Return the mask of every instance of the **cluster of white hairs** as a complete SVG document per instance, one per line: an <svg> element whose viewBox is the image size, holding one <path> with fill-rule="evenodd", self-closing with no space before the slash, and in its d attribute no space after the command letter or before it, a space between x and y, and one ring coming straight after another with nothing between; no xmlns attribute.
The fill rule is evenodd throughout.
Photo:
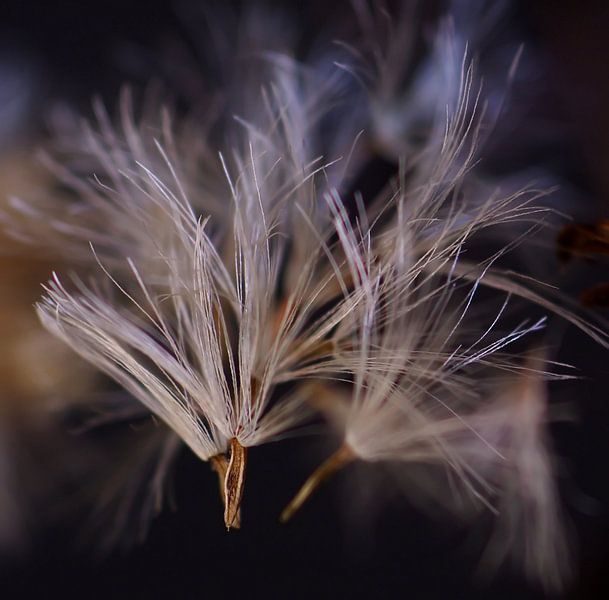
<svg viewBox="0 0 609 600"><path fill-rule="evenodd" d="M276 33L264 30L260 16L245 21L257 30L253 52L242 42L231 85L230 111L203 123L151 102L138 118L129 92L122 96L117 123L96 103L96 125L65 124L53 168L69 195L39 203L14 199L12 207L25 216L15 233L74 261L82 275L66 278L54 275L36 309L45 327L115 381L163 424L141 453L158 464L150 480L151 496L160 497L166 472L182 442L219 474L226 527L239 527L248 448L281 439L319 413L344 437L339 450L309 480L282 515L289 518L323 477L352 460L391 462L398 470L423 465L431 475L412 482L412 493L432 494L443 504L466 505L495 513L496 525L482 564L495 567L509 556L547 587L558 587L566 574L564 542L546 432L546 380L569 377L566 367L552 363L536 345L547 320L538 309L562 316L605 345L605 332L570 311L552 291L497 265L533 233L546 214L535 202L544 193L525 187L505 194L499 185L483 197L475 175L479 150L499 110L487 100L462 36L472 34L442 20L427 56L409 79L414 32L406 7L396 20L362 2L354 2L366 38L359 46L342 43L298 61L284 51L262 52L256 44ZM356 177L379 152L396 163L395 173L372 199L351 190ZM495 227L499 233L495 245L477 241ZM115 406L119 418L132 409Z"/></svg>

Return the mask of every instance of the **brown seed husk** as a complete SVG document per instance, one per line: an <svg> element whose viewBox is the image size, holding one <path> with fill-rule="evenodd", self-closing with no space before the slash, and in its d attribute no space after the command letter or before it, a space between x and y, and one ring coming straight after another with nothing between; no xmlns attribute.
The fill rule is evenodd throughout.
<svg viewBox="0 0 609 600"><path fill-rule="evenodd" d="M230 442L230 459L227 466L224 481L224 492L225 504L224 519L227 529L236 528L240 528L240 509L243 493L243 489L247 459L247 449L239 443L236 438L232 438Z"/></svg>

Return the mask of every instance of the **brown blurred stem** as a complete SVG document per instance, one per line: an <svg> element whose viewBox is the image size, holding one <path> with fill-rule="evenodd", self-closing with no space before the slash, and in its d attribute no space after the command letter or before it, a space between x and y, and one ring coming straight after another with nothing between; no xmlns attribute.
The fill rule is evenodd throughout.
<svg viewBox="0 0 609 600"><path fill-rule="evenodd" d="M347 444L343 444L340 448L318 467L306 481L291 501L282 512L280 518L280 522L286 522L295 514L322 483L335 473L356 459L356 456L351 448Z"/></svg>

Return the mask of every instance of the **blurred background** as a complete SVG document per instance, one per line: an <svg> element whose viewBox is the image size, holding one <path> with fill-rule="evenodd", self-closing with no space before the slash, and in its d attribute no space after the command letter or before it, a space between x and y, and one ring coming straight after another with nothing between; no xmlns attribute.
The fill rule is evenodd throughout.
<svg viewBox="0 0 609 600"><path fill-rule="evenodd" d="M479 549L465 527L428 518L389 490L372 511L353 501L360 481L383 476L364 467L340 474L289 525L281 526L276 518L294 490L331 447L332 442L300 438L251 451L242 531L225 533L215 476L185 449L173 474L173 503L154 521L146 540L127 550L115 550L100 557L95 547L104 532L92 526L79 499L90 493L87 475L125 460L117 433L107 428L81 435L72 411L63 411L106 385L40 329L31 309L52 269L62 268L6 238L1 243L0 272L0 589L3 598L57 597L116 598L317 597L326 598L537 598L543 595L514 574L503 572L491 583L480 584L473 577ZM197 21L190 18L193 7L222 12L226 3L110 0L103 2L3 2L0 23L0 199L44 193L49 176L36 159L36 148L45 143L49 121L66 106L90 116L92 96L98 95L112 108L125 81L142 90L151 79L177 81L182 51L198 53ZM573 2L559 1L507 2L497 43L520 39L533 60L524 82L513 90L514 108L491 145L489 170L545 168L561 181L569 211L579 223L592 223L609 216L609 41L609 5L604 1ZM584 380L561 385L554 398L574 403L578 421L552 427L561 476L561 495L576 549L578 577L565 598L609 598L609 364L606 351L569 328L557 359L579 366ZM313 1L278 5L294 15L306 41L330 21L338 35L350 3ZM571 289L575 297L588 285L609 280L608 261L601 259L566 265L565 271L579 270ZM137 436L143 432L134 426L126 434Z"/></svg>

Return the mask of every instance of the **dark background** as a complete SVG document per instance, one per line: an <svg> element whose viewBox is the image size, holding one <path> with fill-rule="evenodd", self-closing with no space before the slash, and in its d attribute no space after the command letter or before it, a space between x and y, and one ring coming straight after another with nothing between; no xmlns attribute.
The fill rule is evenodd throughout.
<svg viewBox="0 0 609 600"><path fill-rule="evenodd" d="M472 532L450 521L429 519L392 492L391 479L362 466L340 474L317 494L290 525L280 525L276 517L304 477L333 448L314 439L298 439L250 450L242 530L228 533L224 530L215 476L185 450L181 455L174 475L176 511L166 510L153 524L147 540L133 549L99 559L91 549L96 539L82 540L80 518L66 519L38 534L29 553L3 562L0 593L3 598L222 598L226 597L417 598L537 598L543 595L519 578L503 571L491 584L474 583L473 574L480 549L473 540ZM35 117L30 125L33 131L43 128L45 106L56 100L67 100L87 112L93 92L111 100L125 79L145 78L146 70L125 60L130 47L148 48L151 54L169 38L188 35L179 11L169 2L3 2L0 14L0 56L16 56L36 74ZM609 213L609 37L609 8L605 2L548 2L514 2L510 17L527 44L540 52L544 65L532 111L560 125L561 133L552 146L540 145L532 151L582 193L581 213L591 220ZM569 330L559 359L579 365L585 380L561 387L558 396L576 398L580 422L555 426L552 431L565 478L561 491L576 541L579 576L567 598L609 598L609 371L607 353ZM347 4L314 2L293 4L304 26L314 31L319 20L349 9ZM378 476L380 489L387 489L373 509L361 503L359 481ZM609 273L605 263L590 267L600 277ZM524 128L513 135L527 135Z"/></svg>

